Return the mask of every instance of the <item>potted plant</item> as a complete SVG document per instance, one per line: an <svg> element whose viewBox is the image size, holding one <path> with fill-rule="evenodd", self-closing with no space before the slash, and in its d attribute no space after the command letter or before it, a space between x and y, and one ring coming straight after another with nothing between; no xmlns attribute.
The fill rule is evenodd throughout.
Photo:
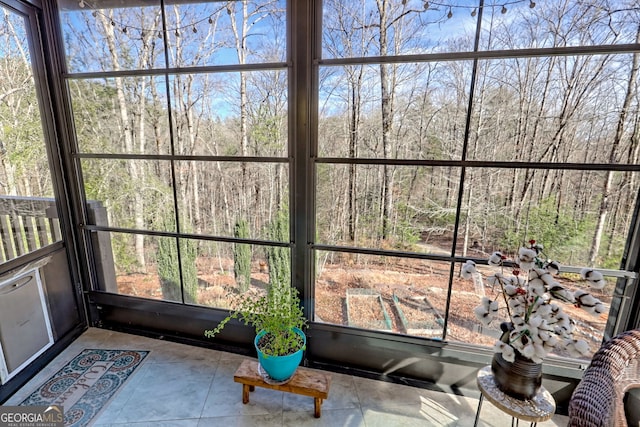
<svg viewBox="0 0 640 427"><path fill-rule="evenodd" d="M498 387L507 394L520 398L530 398L535 395L541 384L541 363L548 353L555 349L563 349L574 357L588 356L590 350L586 341L573 338L574 323L556 301L576 306L596 316L605 312L605 306L600 300L581 288L572 291L560 285L554 276L560 269L558 263L545 258L542 245L531 239L528 245L520 248L516 257L511 262L501 252L494 252L487 261L488 266L498 267L498 271L486 278L494 296L482 298L482 303L473 311L482 324L487 326L495 320L500 321L502 336L495 344L492 368ZM579 274L593 289L602 289L606 283L601 273L586 267ZM470 279L477 274L476 263L468 259L460 271L463 278Z"/></svg>
<svg viewBox="0 0 640 427"><path fill-rule="evenodd" d="M306 347L306 337L302 329L308 324L300 303L298 291L283 281L277 281L268 286L266 294L256 295L249 292L245 292L236 297L230 314L213 329L205 331L205 336L211 338L220 332L231 319L236 319L255 328L257 334L254 343L258 356L258 360L263 371L268 375L265 380L275 382L285 382L291 378L301 361L303 352Z"/></svg>

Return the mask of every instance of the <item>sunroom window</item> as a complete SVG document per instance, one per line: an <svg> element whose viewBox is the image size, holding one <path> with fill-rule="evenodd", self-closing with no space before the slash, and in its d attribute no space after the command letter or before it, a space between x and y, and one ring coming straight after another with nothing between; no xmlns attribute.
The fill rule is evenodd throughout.
<svg viewBox="0 0 640 427"><path fill-rule="evenodd" d="M497 327L481 327L472 310L491 290L486 284L460 279L460 267L466 259L484 260L496 249L511 255L532 238L544 245L545 255L561 263L561 282L574 290L582 267L592 267L604 273L608 284L596 294L608 309L602 316L575 315L578 333L596 350L604 337L627 323L636 281L636 261L630 260L640 179L639 88L638 10L630 2L516 1L506 5L487 1L317 0L308 39L292 33L292 1L132 2L114 9L113 2L59 0L67 72L64 76L72 108L76 150L73 155L85 201L101 213L85 212L84 227L98 278L93 289L124 295L227 309L229 293L262 292L275 274L276 258L282 256L293 285L302 291L311 321L354 333L378 332L394 336L490 346L498 333Z"/></svg>

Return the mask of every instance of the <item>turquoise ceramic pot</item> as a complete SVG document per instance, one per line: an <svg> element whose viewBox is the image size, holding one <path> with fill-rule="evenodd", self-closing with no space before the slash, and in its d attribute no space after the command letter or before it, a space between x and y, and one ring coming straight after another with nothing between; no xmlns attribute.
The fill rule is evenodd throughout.
<svg viewBox="0 0 640 427"><path fill-rule="evenodd" d="M294 331L303 338L303 347L295 353L284 356L266 356L259 350L257 344L262 336L266 335L266 331L262 331L257 334L254 340L254 345L256 348L259 362L263 369L273 381L284 381L292 377L302 360L303 352L306 345L306 335L299 329L294 327Z"/></svg>

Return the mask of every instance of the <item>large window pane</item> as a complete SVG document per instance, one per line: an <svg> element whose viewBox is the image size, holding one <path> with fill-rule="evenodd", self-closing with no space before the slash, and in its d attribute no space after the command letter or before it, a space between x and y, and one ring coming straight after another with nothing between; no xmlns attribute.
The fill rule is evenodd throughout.
<svg viewBox="0 0 640 427"><path fill-rule="evenodd" d="M62 239L48 158L37 83L35 78L30 47L28 21L10 9L0 6L0 262L8 261Z"/></svg>
<svg viewBox="0 0 640 427"><path fill-rule="evenodd" d="M319 108L319 152L322 157L341 157L461 160L468 100L468 93L471 77L471 62L455 62L384 65L365 65L321 68L321 78ZM381 67L385 68L386 77L383 89Z"/></svg>
<svg viewBox="0 0 640 427"><path fill-rule="evenodd" d="M379 330L437 339L442 338L450 268L450 263L426 261L424 260L323 251L316 251L317 276L315 287L316 321L366 329Z"/></svg>
<svg viewBox="0 0 640 427"><path fill-rule="evenodd" d="M73 115L79 151L85 153L165 154L171 153L168 128L169 121L164 77L148 77L139 77L92 79L75 79L68 82L72 99Z"/></svg>
<svg viewBox="0 0 640 427"><path fill-rule="evenodd" d="M99 202L106 210L106 221L94 225L143 230L172 231L176 229L170 165L168 161L156 161L109 159L82 159L82 165L86 197L89 202Z"/></svg>
<svg viewBox="0 0 640 427"><path fill-rule="evenodd" d="M283 70L234 73L190 74L172 76L170 80L175 146L175 154L194 155L237 156L271 156L286 157L288 152L287 135L287 72Z"/></svg>
<svg viewBox="0 0 640 427"><path fill-rule="evenodd" d="M425 2L421 0L390 0L382 2L371 0L362 0L357 8L351 3L338 0L328 0L323 3L323 58L362 57L473 51L480 1ZM526 1L495 3L484 2L479 50L496 50L635 43L637 27L633 24L640 19L637 6L633 0L595 0L580 2L569 0L552 1ZM385 4L384 11L379 10L378 4Z"/></svg>
<svg viewBox="0 0 640 427"><path fill-rule="evenodd" d="M497 250L515 254L521 244L533 239L543 244L549 256L563 265L586 266L614 269L619 269L640 186L640 177L639 173L571 170L517 169L489 169L471 168L467 170L463 212L459 233L460 238L457 253L464 256L482 257Z"/></svg>
<svg viewBox="0 0 640 427"><path fill-rule="evenodd" d="M506 49L541 48L611 44L634 43L636 39L637 26L640 16L635 0L594 0L584 1L562 0L552 1L529 1L498 3L484 8L480 46L481 50Z"/></svg>
<svg viewBox="0 0 640 427"><path fill-rule="evenodd" d="M354 246L383 249L394 249L428 253L451 254L453 242L452 232L455 227L455 215L460 173L460 169L452 167L422 167L363 165L341 165L319 164L317 175L317 211L316 215L318 242L325 244Z"/></svg>
<svg viewBox="0 0 640 427"><path fill-rule="evenodd" d="M289 228L288 221L284 228L282 238L275 235L272 229L274 223L280 215L287 215L284 209L278 209L288 198L288 164L256 163L180 161L176 165L179 199L189 202L180 205L181 217L187 219L182 231L219 236L272 240L289 241ZM245 231L238 232L238 227Z"/></svg>
<svg viewBox="0 0 640 427"><path fill-rule="evenodd" d="M470 15L473 2L467 2L460 8L452 1L452 7L447 7L442 3L430 2L419 0L387 0L383 1L365 0L350 2L339 0L325 0L323 4L323 24L322 57L328 58L384 56L456 51L473 51L473 40L477 19ZM382 12L378 5L384 5Z"/></svg>
<svg viewBox="0 0 640 427"><path fill-rule="evenodd" d="M187 2L166 5L170 67L178 67L232 64L242 64L286 61L286 7L285 0L260 0L256 1L202 2Z"/></svg>
<svg viewBox="0 0 640 427"><path fill-rule="evenodd" d="M479 62L479 83L476 89L472 124L467 158L477 160L580 163L638 163L638 155L633 134L637 131L635 121L640 108L633 98L640 79L633 70L633 55L586 55L578 56L535 57L485 61Z"/></svg>
<svg viewBox="0 0 640 427"><path fill-rule="evenodd" d="M185 67L230 64L242 64L286 61L286 6L284 0L271 1L185 2L165 5L166 28L163 26L160 2L148 2L114 8L112 2L100 0L86 1L59 0L62 31L69 36L64 38L68 69L72 72L84 72L130 70L168 67ZM164 47L167 43L169 64L165 64Z"/></svg>
<svg viewBox="0 0 640 427"><path fill-rule="evenodd" d="M136 4L135 7L126 7L112 8L113 2L105 0L79 1L71 0L58 0L64 44L67 66L70 72L84 72L130 70L155 68L164 66L162 21L161 16L160 2L154 0Z"/></svg>
<svg viewBox="0 0 640 427"><path fill-rule="evenodd" d="M98 286L104 291L144 298L155 299L222 308L232 308L237 296L246 293L258 295L265 292L272 276L290 278L289 262L291 250L287 247L265 246L216 242L172 237L146 236L135 234L96 232L96 238L92 241L98 276ZM142 269L136 261L137 256L135 252L136 242L141 239L143 243L143 250L148 265ZM285 262L275 264L268 260L278 258ZM284 269L284 274L277 273L275 269ZM180 245L180 264L178 260L178 245Z"/></svg>
<svg viewBox="0 0 640 427"><path fill-rule="evenodd" d="M240 295L250 294L256 296L265 294L273 277L283 277L288 283L290 279L290 248L282 247L200 241L194 242L197 246L197 255L196 264L199 288L196 304L222 308L233 308ZM284 262L269 262L277 258Z"/></svg>

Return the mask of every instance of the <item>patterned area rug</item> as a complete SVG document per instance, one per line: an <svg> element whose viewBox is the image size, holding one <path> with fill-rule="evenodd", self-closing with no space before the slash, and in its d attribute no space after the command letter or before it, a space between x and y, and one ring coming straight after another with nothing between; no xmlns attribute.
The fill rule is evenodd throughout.
<svg viewBox="0 0 640 427"><path fill-rule="evenodd" d="M65 426L86 426L100 411L149 353L149 351L120 350L86 349L77 356L56 373L20 404L21 406L34 405L60 405L64 406Z"/></svg>

